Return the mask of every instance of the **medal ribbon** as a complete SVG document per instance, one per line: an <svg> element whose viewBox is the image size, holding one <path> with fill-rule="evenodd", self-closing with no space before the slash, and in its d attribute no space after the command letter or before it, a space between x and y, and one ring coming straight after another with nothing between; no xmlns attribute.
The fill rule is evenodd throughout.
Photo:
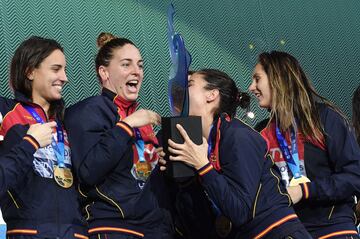
<svg viewBox="0 0 360 239"><path fill-rule="evenodd" d="M214 121L214 122L211 126L209 135L208 140L208 159L213 166L216 170L220 170L220 164L218 159L218 155L219 139L220 141L219 134L220 126L221 122L221 118L219 117L217 121ZM215 203L209 196L205 190L205 193L209 201L210 201L212 210L216 217L218 217L222 215L221 211L219 208Z"/></svg>
<svg viewBox="0 0 360 239"><path fill-rule="evenodd" d="M141 136L140 130L138 128L134 128L135 133L136 137L136 139L135 143L139 158L139 162L144 162L146 161L144 156L145 146L144 142Z"/></svg>
<svg viewBox="0 0 360 239"><path fill-rule="evenodd" d="M297 144L297 135L296 137L297 132L296 128L291 128L290 134L291 138L291 153L290 151L287 143L278 126L276 124L276 136L282 153L286 161L288 166L292 173L294 178L299 178L302 176L300 171L299 160Z"/></svg>
<svg viewBox="0 0 360 239"><path fill-rule="evenodd" d="M150 141L155 145L157 144L156 137L152 138L146 137L147 133L148 132L145 131L149 129L145 127L149 127L151 128L151 126L144 126L144 127L138 128L134 128L135 138L136 136L135 144L136 150L138 154L138 158L139 162L144 162L146 161L145 156L145 140L146 142ZM137 103L132 101L128 101L121 97L121 96L117 95L114 99L113 101L117 107L118 111L118 115L120 116L120 121L133 113L134 113L138 105ZM143 133L144 139L142 136L141 131ZM134 150L135 152L135 147Z"/></svg>
<svg viewBox="0 0 360 239"><path fill-rule="evenodd" d="M211 154L215 153L213 152L212 143L211 137L212 139L211 135L212 137L212 131L214 127L213 128L213 124L212 123L210 130L208 141L208 159L211 163Z"/></svg>
<svg viewBox="0 0 360 239"><path fill-rule="evenodd" d="M60 122L57 121L56 132L57 130L57 143L54 137L52 137L52 139L51 144L54 150L58 165L61 168L65 168L64 158L65 158L64 138L64 133L61 126ZM44 124L43 123L45 122L43 120L35 110L33 107L25 105L24 107L32 116L36 121L38 123Z"/></svg>
<svg viewBox="0 0 360 239"><path fill-rule="evenodd" d="M220 137L220 133L221 117L219 117L217 121L214 121L214 122L211 126L209 135L208 140L208 159L213 166L217 171L220 171L221 169L219 158L219 149ZM215 126L216 124L216 128Z"/></svg>
<svg viewBox="0 0 360 239"><path fill-rule="evenodd" d="M223 119L228 119L228 116L226 114L222 114L216 121L215 119L211 126L209 135L208 140L208 159L215 169L216 171L220 171L221 169L219 157L220 131L221 121ZM223 214L221 210L216 204L210 197L206 191L204 191L206 196L210 202L211 210L214 214L216 218L215 222L216 232L221 238L225 238L231 231L232 226L230 219ZM224 229L224 221L226 227Z"/></svg>

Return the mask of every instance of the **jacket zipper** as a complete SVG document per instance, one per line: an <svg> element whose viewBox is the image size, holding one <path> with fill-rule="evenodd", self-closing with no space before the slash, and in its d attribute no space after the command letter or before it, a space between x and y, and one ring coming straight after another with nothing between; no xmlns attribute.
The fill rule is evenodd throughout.
<svg viewBox="0 0 360 239"><path fill-rule="evenodd" d="M255 218L256 212L256 208L258 199L262 186L262 184L260 183L256 196L254 203L253 210L253 218Z"/></svg>

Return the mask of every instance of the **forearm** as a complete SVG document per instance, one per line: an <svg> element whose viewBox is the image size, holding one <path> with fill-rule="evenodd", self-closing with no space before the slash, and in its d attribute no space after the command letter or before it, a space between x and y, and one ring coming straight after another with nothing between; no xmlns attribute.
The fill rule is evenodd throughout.
<svg viewBox="0 0 360 239"><path fill-rule="evenodd" d="M0 158L0 194L2 194L10 188L14 186L21 180L22 176L26 175L27 171L31 169L33 160L33 155L39 146L35 139L28 135L26 135L22 141L11 149L10 152Z"/></svg>

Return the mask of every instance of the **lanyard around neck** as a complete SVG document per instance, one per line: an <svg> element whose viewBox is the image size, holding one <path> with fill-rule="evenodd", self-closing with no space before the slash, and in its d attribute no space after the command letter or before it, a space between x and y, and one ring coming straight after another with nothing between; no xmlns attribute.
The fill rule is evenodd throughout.
<svg viewBox="0 0 360 239"><path fill-rule="evenodd" d="M65 166L64 160L65 156L64 139L64 133L60 122L57 121L56 132L57 130L57 143L54 137L52 137L51 145L54 150L56 158L57 158L58 165L60 168L64 168ZM33 107L26 105L24 107L32 116L36 121L38 123L44 124L43 123L45 122L43 120Z"/></svg>
<svg viewBox="0 0 360 239"><path fill-rule="evenodd" d="M297 129L292 127L290 132L291 138L291 152L285 139L280 130L278 126L276 124L276 135L282 154L286 161L288 166L292 173L295 178L297 178L301 177L300 167L299 163L299 159L297 143Z"/></svg>
<svg viewBox="0 0 360 239"><path fill-rule="evenodd" d="M144 155L145 149L145 145L144 140L143 140L139 129L138 128L134 128L135 133L136 137L135 145L138 152L139 160L140 162L144 162L146 161Z"/></svg>

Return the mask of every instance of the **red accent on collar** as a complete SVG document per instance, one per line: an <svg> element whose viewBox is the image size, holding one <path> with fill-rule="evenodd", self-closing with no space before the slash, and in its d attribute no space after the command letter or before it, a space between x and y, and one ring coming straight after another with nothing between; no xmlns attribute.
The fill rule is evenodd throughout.
<svg viewBox="0 0 360 239"><path fill-rule="evenodd" d="M34 124L38 123L36 121L30 113L23 107L22 103L17 103L14 107L13 109L12 109L4 116L3 121L0 128L0 135L6 136L8 130L13 126L17 124L25 125L28 124ZM41 107L39 105L35 104L29 104L34 107L35 110L43 120L45 122L47 121L45 113Z"/></svg>
<svg viewBox="0 0 360 239"><path fill-rule="evenodd" d="M304 142L308 142L321 149L324 151L326 151L325 139L323 137L321 141L316 140L314 137L309 136L305 136L301 133L299 132L297 133L298 141L297 139L298 144L298 148L299 146L303 147ZM261 135L264 137L268 144L268 146L273 143L277 144L278 145L276 137L275 128L276 127L275 122L271 122L270 125L263 130L261 131ZM290 134L288 131L285 133L285 137L288 143L290 142ZM299 154L300 158L304 158L303 155Z"/></svg>
<svg viewBox="0 0 360 239"><path fill-rule="evenodd" d="M156 146L159 144L151 125L145 125L147 126L140 127L139 130L142 138L145 144L145 149L146 147L145 154L145 159L150 162L151 162L158 159L157 155L153 150L154 145ZM120 117L120 120L125 118L135 112L138 105L139 104L135 101L129 101L123 98L118 95L116 95L113 100L114 104L116 105L118 109L118 113ZM139 156L136 148L134 144L133 146L134 154L134 160L133 158L134 163L138 162ZM154 156L148 156L148 154L152 155Z"/></svg>
<svg viewBox="0 0 360 239"><path fill-rule="evenodd" d="M122 119L126 117L136 111L138 104L136 101L129 101L125 99L118 95L116 95L113 100L114 104L118 107L118 112L121 118Z"/></svg>
<svg viewBox="0 0 360 239"><path fill-rule="evenodd" d="M220 171L221 169L219 154L219 147L221 135L220 127L221 125L221 117L219 117L216 124L216 131L215 142L214 147L210 153L210 155L209 160L212 165L216 171ZM225 118L225 120L230 121L230 119L227 115Z"/></svg>

